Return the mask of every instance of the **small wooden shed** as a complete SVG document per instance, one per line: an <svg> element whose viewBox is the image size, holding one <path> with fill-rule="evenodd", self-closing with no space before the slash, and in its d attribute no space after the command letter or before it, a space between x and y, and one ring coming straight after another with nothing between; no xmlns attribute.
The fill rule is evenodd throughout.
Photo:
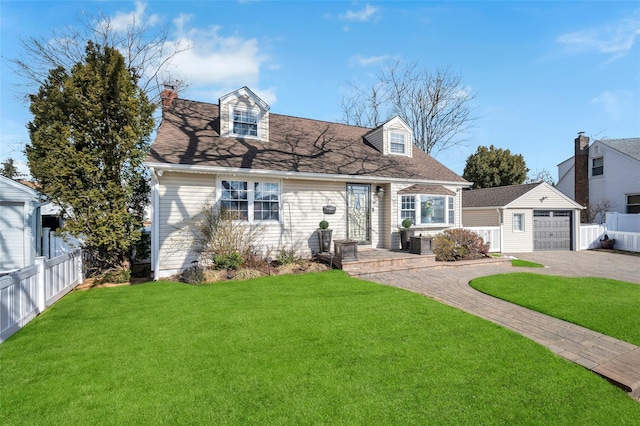
<svg viewBox="0 0 640 426"><path fill-rule="evenodd" d="M580 233L580 212L583 207L546 182L462 191L462 222L464 227L481 227L500 226L502 252L511 253L551 250L578 250Z"/></svg>
<svg viewBox="0 0 640 426"><path fill-rule="evenodd" d="M33 189L0 175L0 272L19 269L34 263L36 255L40 250L41 232L40 219L41 195Z"/></svg>

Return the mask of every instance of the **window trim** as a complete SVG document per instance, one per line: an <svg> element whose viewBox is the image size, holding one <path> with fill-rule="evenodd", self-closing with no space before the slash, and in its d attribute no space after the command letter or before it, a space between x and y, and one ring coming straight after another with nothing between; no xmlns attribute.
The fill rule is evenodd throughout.
<svg viewBox="0 0 640 426"><path fill-rule="evenodd" d="M592 177L599 176L603 176L604 172L604 159L603 155L598 157L592 158L591 169L591 175ZM601 164L598 166L595 165L596 160L600 160ZM600 173L596 173L596 170L600 171L598 172Z"/></svg>
<svg viewBox="0 0 640 426"><path fill-rule="evenodd" d="M229 135L233 137L242 138L261 139L261 129L262 111L258 108L251 108L235 105L229 105ZM235 119L235 115L236 111L248 113L255 114L256 122L256 135L244 134L234 132ZM238 121L239 123L244 124L254 124L249 122Z"/></svg>
<svg viewBox="0 0 640 426"><path fill-rule="evenodd" d="M413 193L411 194L398 194L398 216L399 222L398 226L401 227L402 220L407 216L402 213L413 211L413 217L410 218L413 220L413 226L420 227L446 227L455 226L455 219L456 215L455 208L456 204L455 200L456 196L439 194L423 194ZM442 198L444 202L442 206L444 210L443 215L444 222L422 222L422 213L421 215L422 202L421 197ZM413 210L409 209L402 209L407 204L402 202L405 197L407 198L412 197L414 206Z"/></svg>
<svg viewBox="0 0 640 426"><path fill-rule="evenodd" d="M396 155L407 155L407 136L405 132L390 130L389 133L389 153ZM397 137L402 136L402 143L393 140L394 136ZM402 151L394 151L393 146L397 147L401 145L402 147Z"/></svg>
<svg viewBox="0 0 640 426"><path fill-rule="evenodd" d="M625 210L627 214L640 214L640 202L638 203L630 203L630 197L640 197L640 193L631 193L629 194L625 194ZM629 207L638 209L638 211L634 212L630 212Z"/></svg>
<svg viewBox="0 0 640 426"><path fill-rule="evenodd" d="M238 222L253 224L281 224L283 219L282 214L282 206L283 188L281 180L265 179L253 179L246 177L226 176L222 176L218 178L216 186L216 205L221 208L223 201L222 194L224 190L223 181L232 182L242 182L247 184L247 219L238 220ZM274 184L278 185L277 192L277 201L270 200L269 202L277 202L278 208L278 219L255 219L255 204L261 201L255 199L255 185L262 183Z"/></svg>
<svg viewBox="0 0 640 426"><path fill-rule="evenodd" d="M525 232L525 213L521 212L522 213L513 213L512 220L512 226L513 232ZM520 217L519 225L521 226L517 227L516 226L516 217Z"/></svg>

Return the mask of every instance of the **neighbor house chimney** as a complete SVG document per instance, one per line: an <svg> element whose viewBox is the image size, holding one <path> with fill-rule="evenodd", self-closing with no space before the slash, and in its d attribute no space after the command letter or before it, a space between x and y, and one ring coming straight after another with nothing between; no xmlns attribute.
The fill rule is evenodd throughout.
<svg viewBox="0 0 640 426"><path fill-rule="evenodd" d="M575 140L575 147L574 168L575 172L574 187L574 198L576 202L583 206L587 207L589 203L589 137L584 136L584 132L579 132L578 136ZM582 215L584 220L588 220L588 215Z"/></svg>
<svg viewBox="0 0 640 426"><path fill-rule="evenodd" d="M168 84L164 84L164 89L161 93L161 100L163 109L171 106L172 102L173 99L178 98L178 94L175 90L175 86L173 85Z"/></svg>

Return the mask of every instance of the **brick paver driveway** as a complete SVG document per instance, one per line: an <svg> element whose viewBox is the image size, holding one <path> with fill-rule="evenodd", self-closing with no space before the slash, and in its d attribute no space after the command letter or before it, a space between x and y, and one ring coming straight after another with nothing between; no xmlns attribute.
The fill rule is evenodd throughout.
<svg viewBox="0 0 640 426"><path fill-rule="evenodd" d="M640 349L634 345L596 332L498 299L476 291L467 284L476 277L502 273L528 271L545 274L567 276L592 276L616 279L640 284L640 257L597 251L567 252L555 252L516 253L515 257L545 265L545 269L513 268L509 262L486 264L479 263L467 266L386 272L361 275L360 278L416 292L496 323L513 330L545 346L562 357L577 363L609 379L636 397L640 395Z"/></svg>

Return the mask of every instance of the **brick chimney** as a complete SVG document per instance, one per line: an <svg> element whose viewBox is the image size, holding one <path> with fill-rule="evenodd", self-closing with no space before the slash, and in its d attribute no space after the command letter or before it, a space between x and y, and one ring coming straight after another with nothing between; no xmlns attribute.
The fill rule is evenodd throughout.
<svg viewBox="0 0 640 426"><path fill-rule="evenodd" d="M585 207L589 205L589 137L584 136L584 132L579 132L578 136L575 140L575 157L574 168L575 172L574 187L574 198L576 202ZM583 219L587 220L587 215L583 215Z"/></svg>
<svg viewBox="0 0 640 426"><path fill-rule="evenodd" d="M160 93L161 98L162 108L164 109L170 107L173 99L178 98L178 94L175 90L175 86L168 84L164 84L164 90Z"/></svg>

